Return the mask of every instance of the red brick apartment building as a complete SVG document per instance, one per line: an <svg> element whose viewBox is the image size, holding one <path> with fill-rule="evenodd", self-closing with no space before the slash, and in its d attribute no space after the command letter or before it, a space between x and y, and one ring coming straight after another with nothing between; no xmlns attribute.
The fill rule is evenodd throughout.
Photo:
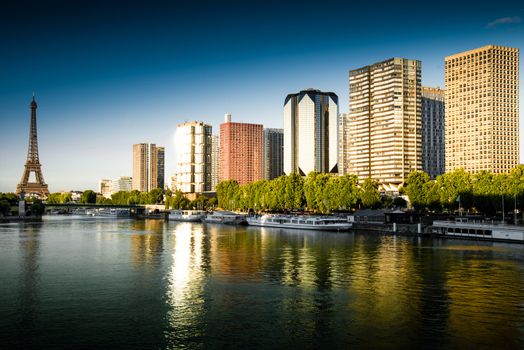
<svg viewBox="0 0 524 350"><path fill-rule="evenodd" d="M263 179L263 125L257 124L242 123L230 122L230 114L226 114L225 123L220 125L220 181L227 180L235 180L241 185Z"/></svg>

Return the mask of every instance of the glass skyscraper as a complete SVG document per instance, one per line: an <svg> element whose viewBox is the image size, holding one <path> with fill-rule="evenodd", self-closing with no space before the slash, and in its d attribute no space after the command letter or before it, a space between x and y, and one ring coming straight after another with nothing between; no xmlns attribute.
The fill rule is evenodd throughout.
<svg viewBox="0 0 524 350"><path fill-rule="evenodd" d="M313 171L328 173L338 173L338 127L337 123L338 113L338 96L331 92L323 92L313 89L307 89L294 94L289 94L286 98L284 104L284 170L285 174L297 173L304 176Z"/></svg>

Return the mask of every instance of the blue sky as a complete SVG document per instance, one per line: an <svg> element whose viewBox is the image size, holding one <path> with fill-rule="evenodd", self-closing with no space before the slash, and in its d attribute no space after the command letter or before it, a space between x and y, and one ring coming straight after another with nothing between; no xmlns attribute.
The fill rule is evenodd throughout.
<svg viewBox="0 0 524 350"><path fill-rule="evenodd" d="M190 119L210 122L216 132L225 112L231 113L233 120L262 123L267 127L282 127L282 106L285 95L310 87L338 93L341 112L348 112L348 70L396 56L422 60L423 85L443 87L443 62L445 56L489 44L496 44L524 48L524 5L501 1L492 4L447 2L368 2L353 4L347 1L234 1L181 3L170 1L58 1L32 2L24 0L0 5L0 176L0 191L14 191L22 173L27 151L30 98L34 90L38 104L39 147L44 176L52 192L63 190L96 188L99 179L132 174L132 143L151 142L166 146L166 178L175 171L173 135L177 124ZM521 92L521 124L524 99Z"/></svg>

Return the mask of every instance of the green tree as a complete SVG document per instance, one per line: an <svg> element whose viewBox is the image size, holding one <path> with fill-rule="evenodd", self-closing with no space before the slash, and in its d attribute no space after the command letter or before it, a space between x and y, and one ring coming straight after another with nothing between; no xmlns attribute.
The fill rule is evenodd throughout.
<svg viewBox="0 0 524 350"><path fill-rule="evenodd" d="M49 194L46 200L46 203L51 204L57 204L62 203L61 200L61 193L52 193L50 194Z"/></svg>
<svg viewBox="0 0 524 350"><path fill-rule="evenodd" d="M431 180L428 174L422 171L413 171L407 178L406 183L404 187L411 204L416 210L420 210L426 207L428 202L427 192L428 188L427 184Z"/></svg>
<svg viewBox="0 0 524 350"><path fill-rule="evenodd" d="M234 210L240 207L241 204L240 201L241 196L240 187L237 181L233 180L221 181L217 186L216 189L218 200L218 204L220 208L227 210Z"/></svg>
<svg viewBox="0 0 524 350"><path fill-rule="evenodd" d="M30 209L29 209L32 215L39 216L43 215L43 214L45 211L45 207L42 202L43 201L38 200L34 200L32 204L30 205Z"/></svg>
<svg viewBox="0 0 524 350"><path fill-rule="evenodd" d="M378 183L374 180L370 178L366 178L361 187L361 200L363 208L376 208L380 207L381 202L381 198L378 189Z"/></svg>
<svg viewBox="0 0 524 350"><path fill-rule="evenodd" d="M65 192L60 195L60 203L65 204L71 202L72 202L72 194L69 192Z"/></svg>
<svg viewBox="0 0 524 350"><path fill-rule="evenodd" d="M87 190L82 193L79 203L86 204L96 203L97 197L96 193L94 191L90 190Z"/></svg>
<svg viewBox="0 0 524 350"><path fill-rule="evenodd" d="M7 199L3 199L1 200L0 201L0 216L5 216L9 215L11 211L11 206Z"/></svg>

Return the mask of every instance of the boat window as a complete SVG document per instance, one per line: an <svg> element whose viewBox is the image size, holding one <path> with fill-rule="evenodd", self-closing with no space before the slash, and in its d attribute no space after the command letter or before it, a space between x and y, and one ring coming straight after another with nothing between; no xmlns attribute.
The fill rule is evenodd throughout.
<svg viewBox="0 0 524 350"><path fill-rule="evenodd" d="M486 235L492 235L492 231L490 230L485 230L484 233Z"/></svg>

